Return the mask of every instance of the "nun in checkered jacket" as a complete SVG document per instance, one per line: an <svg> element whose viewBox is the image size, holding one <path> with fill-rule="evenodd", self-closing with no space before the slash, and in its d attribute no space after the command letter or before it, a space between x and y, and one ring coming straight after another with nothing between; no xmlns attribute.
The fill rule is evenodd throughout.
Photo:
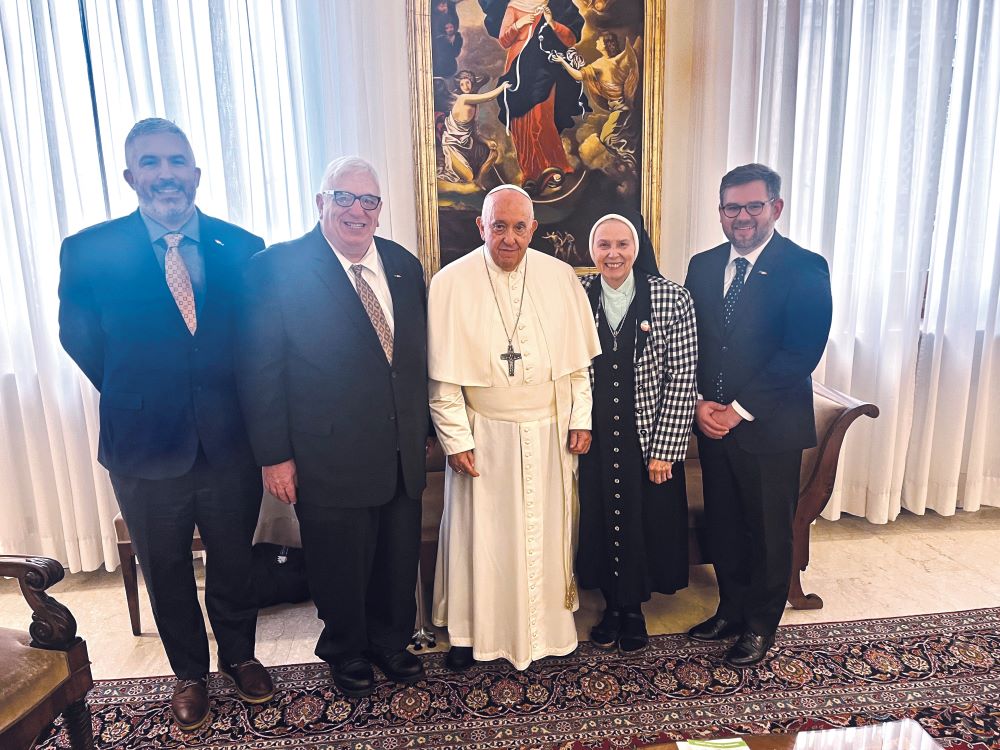
<svg viewBox="0 0 1000 750"><path fill-rule="evenodd" d="M689 441L696 400L697 338L693 303L686 288L660 277L645 230L643 250L635 225L622 215L610 214L599 219L590 234L590 251L599 273L581 277L593 311L603 349L590 368L593 397L593 440L589 452L579 458L580 524L576 571L581 588L601 588L607 605L602 619L590 632L594 645L629 653L643 649L648 641L641 605L654 591L670 594L688 585L687 504L683 463Z"/></svg>

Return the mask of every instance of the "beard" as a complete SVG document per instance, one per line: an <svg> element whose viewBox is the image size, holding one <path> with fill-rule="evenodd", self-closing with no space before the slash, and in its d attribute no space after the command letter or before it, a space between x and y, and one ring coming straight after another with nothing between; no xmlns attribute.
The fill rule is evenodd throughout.
<svg viewBox="0 0 1000 750"><path fill-rule="evenodd" d="M193 212L195 191L178 182L159 183L147 190L137 191L140 206L146 215L169 228L173 228L185 222Z"/></svg>
<svg viewBox="0 0 1000 750"><path fill-rule="evenodd" d="M739 251L750 251L759 246L765 241L770 231L770 227L753 222L752 224L735 225L725 233L733 247ZM748 235L744 232L737 233L738 230L747 230L752 229L753 231Z"/></svg>

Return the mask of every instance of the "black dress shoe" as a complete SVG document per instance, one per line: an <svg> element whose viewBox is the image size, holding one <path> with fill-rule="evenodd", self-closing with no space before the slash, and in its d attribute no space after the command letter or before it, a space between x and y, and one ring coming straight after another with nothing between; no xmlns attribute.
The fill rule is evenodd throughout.
<svg viewBox="0 0 1000 750"><path fill-rule="evenodd" d="M460 672L469 668L474 662L473 649L470 647L452 646L447 654L445 663L448 669L456 672Z"/></svg>
<svg viewBox="0 0 1000 750"><path fill-rule="evenodd" d="M370 695L374 690L374 674L370 663L365 659L359 656L354 656L340 660L330 666L333 679L338 688L346 695L350 697L364 697Z"/></svg>
<svg viewBox="0 0 1000 750"><path fill-rule="evenodd" d="M735 635L739 635L744 631L743 623L732 622L718 615L713 615L711 618L693 627L688 631L688 635L691 639L708 642L722 640Z"/></svg>
<svg viewBox="0 0 1000 750"><path fill-rule="evenodd" d="M774 635L760 635L748 629L728 651L725 657L726 664L736 667L748 667L756 664L764 658L774 642Z"/></svg>
<svg viewBox="0 0 1000 750"><path fill-rule="evenodd" d="M600 622L590 630L591 643L601 649L612 649L616 644L620 633L621 625L621 611L609 608L605 610L604 614Z"/></svg>
<svg viewBox="0 0 1000 750"><path fill-rule="evenodd" d="M386 677L398 683L409 684L415 683L423 677L424 673L423 667L419 658L404 648L398 651L388 652L371 650L365 654L373 664L379 667Z"/></svg>
<svg viewBox="0 0 1000 750"><path fill-rule="evenodd" d="M641 612L625 612L622 616L622 625L618 643L619 651L626 654L633 653L643 650L648 645L648 636L644 618Z"/></svg>

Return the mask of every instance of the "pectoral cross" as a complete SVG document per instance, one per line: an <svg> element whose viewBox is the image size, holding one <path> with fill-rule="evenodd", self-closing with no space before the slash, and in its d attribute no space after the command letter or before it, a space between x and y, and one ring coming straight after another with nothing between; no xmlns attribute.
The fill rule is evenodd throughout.
<svg viewBox="0 0 1000 750"><path fill-rule="evenodd" d="M508 365L508 372L509 376L513 376L515 373L515 361L522 359L522 354L515 351L512 345L512 342L509 342L507 352L499 356L500 359L506 361Z"/></svg>

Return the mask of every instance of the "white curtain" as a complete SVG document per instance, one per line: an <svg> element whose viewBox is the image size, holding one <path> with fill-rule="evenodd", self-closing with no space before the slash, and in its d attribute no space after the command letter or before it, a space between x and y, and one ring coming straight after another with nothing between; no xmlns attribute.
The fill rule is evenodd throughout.
<svg viewBox="0 0 1000 750"><path fill-rule="evenodd" d="M716 185L724 169L754 160L768 163L783 175L786 208L778 229L830 261L834 294L834 320L827 352L816 374L829 385L878 404L882 414L876 421L862 419L849 433L833 498L824 515L835 519L844 511L883 524L905 508L922 514L928 507L942 514L1000 504L1000 441L992 428L1000 417L1000 372L997 300L1000 290L1000 154L996 127L1000 97L1000 14L990 0L917 1L884 3L837 0L712 2L677 19L711 42L691 51L690 108L707 120L715 116L715 137L694 139L695 147L677 158L699 192ZM668 268L723 239L715 218L716 193L698 196L699 217L663 240ZM675 203L686 186L672 182L667 194ZM727 109L718 108L720 86L726 85ZM719 153L725 153L725 168L718 168ZM700 51L717 59L703 61Z"/></svg>
<svg viewBox="0 0 1000 750"><path fill-rule="evenodd" d="M118 510L104 470L96 463L97 395L59 346L56 325L59 241L83 227L135 210L135 196L122 179L124 138L133 123L144 116L164 116L177 122L188 134L203 175L197 201L202 210L243 225L272 243L303 233L315 222L314 194L326 162L350 152L369 158L380 172L386 203L380 233L415 248L416 229L409 122L405 16L396 0L301 0L294 2L207 0L83 1L83 10L64 0L0 0L0 136L0 210L6 218L0 225L0 497L0 552L44 554L59 559L73 571L117 566L112 520Z"/></svg>

